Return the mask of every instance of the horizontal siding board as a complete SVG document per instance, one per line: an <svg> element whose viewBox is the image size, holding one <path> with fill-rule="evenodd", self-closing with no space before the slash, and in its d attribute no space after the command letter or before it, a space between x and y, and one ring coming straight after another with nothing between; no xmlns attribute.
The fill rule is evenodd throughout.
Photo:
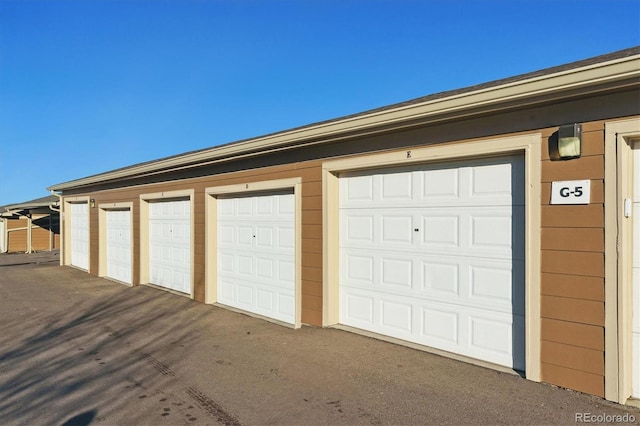
<svg viewBox="0 0 640 426"><path fill-rule="evenodd" d="M302 294L310 295L315 296L320 296L320 298L323 294L323 290L322 283L305 280L303 280L302 283Z"/></svg>
<svg viewBox="0 0 640 426"><path fill-rule="evenodd" d="M542 161L542 182L546 182L568 180L595 179L604 179L604 160L603 156L590 156L580 158L575 160L565 161Z"/></svg>
<svg viewBox="0 0 640 426"><path fill-rule="evenodd" d="M564 228L558 227L556 228L542 228L541 233L541 249L546 250L577 251L600 252L604 252L604 230L601 228Z"/></svg>
<svg viewBox="0 0 640 426"><path fill-rule="evenodd" d="M560 297L599 301L604 302L605 286L603 277L587 277L572 275L548 273L541 273L541 294Z"/></svg>
<svg viewBox="0 0 640 426"><path fill-rule="evenodd" d="M322 254L320 253L305 253L302 257L302 266L310 267L314 267L321 268L322 266Z"/></svg>
<svg viewBox="0 0 640 426"><path fill-rule="evenodd" d="M16 220L8 220L6 221L7 225L7 229L13 229L22 228L27 226L27 220L23 218Z"/></svg>
<svg viewBox="0 0 640 426"><path fill-rule="evenodd" d="M322 239L310 239L306 238L308 239L302 239L302 252L305 253L322 253Z"/></svg>
<svg viewBox="0 0 640 426"><path fill-rule="evenodd" d="M604 303L596 301L567 298L553 296L541 295L541 317L551 319L561 320L591 325L604 326Z"/></svg>
<svg viewBox="0 0 640 426"><path fill-rule="evenodd" d="M302 305L307 309L313 310L322 311L322 297L308 294L302 294Z"/></svg>
<svg viewBox="0 0 640 426"><path fill-rule="evenodd" d="M322 172L321 163L316 165L303 168L296 169L295 172L303 181L303 182L320 181L322 180Z"/></svg>
<svg viewBox="0 0 640 426"><path fill-rule="evenodd" d="M566 388L572 389L594 395L604 397L604 377L600 375L581 371L565 367L544 363L541 363L541 375L542 381Z"/></svg>
<svg viewBox="0 0 640 426"><path fill-rule="evenodd" d="M7 246L8 252L25 252L27 248L27 230L16 230L8 233L8 239Z"/></svg>
<svg viewBox="0 0 640 426"><path fill-rule="evenodd" d="M541 339L545 341L554 342L602 351L604 350L604 327L550 319L546 318L542 318L541 323Z"/></svg>
<svg viewBox="0 0 640 426"><path fill-rule="evenodd" d="M322 311L309 309L304 307L301 310L301 319L302 323L315 326L322 326Z"/></svg>
<svg viewBox="0 0 640 426"><path fill-rule="evenodd" d="M541 271L544 272L584 276L604 277L604 253L588 252L565 251L549 250L542 250L541 263Z"/></svg>
<svg viewBox="0 0 640 426"><path fill-rule="evenodd" d="M322 210L302 210L302 225L322 225Z"/></svg>
<svg viewBox="0 0 640 426"><path fill-rule="evenodd" d="M305 196L321 196L322 194L322 182L318 181L314 181L316 182L304 182L302 185L302 194Z"/></svg>
<svg viewBox="0 0 640 426"><path fill-rule="evenodd" d="M592 204L590 205L542 205L541 210L541 223L543 228L548 227L597 227L602 228L604 224L604 210L603 205Z"/></svg>
<svg viewBox="0 0 640 426"><path fill-rule="evenodd" d="M605 121L603 120L600 120L596 121L586 122L582 123L582 130L583 134L588 132L599 131L603 131L605 126Z"/></svg>
<svg viewBox="0 0 640 426"><path fill-rule="evenodd" d="M32 249L38 251L49 250L51 238L51 233L49 230L39 227L34 227L32 230Z"/></svg>
<svg viewBox="0 0 640 426"><path fill-rule="evenodd" d="M304 281L322 282L322 269L317 267L304 267L304 265L301 269L301 279Z"/></svg>
<svg viewBox="0 0 640 426"><path fill-rule="evenodd" d="M322 210L322 197L317 195L305 196L304 192L302 192L302 210Z"/></svg>
<svg viewBox="0 0 640 426"><path fill-rule="evenodd" d="M306 225L302 226L302 233L301 237L304 239L308 238L313 239L318 239L322 238L322 225Z"/></svg>
<svg viewBox="0 0 640 426"><path fill-rule="evenodd" d="M604 375L604 352L601 350L592 349L570 345L562 343L547 341L541 341L541 361L546 363L569 368L598 375Z"/></svg>

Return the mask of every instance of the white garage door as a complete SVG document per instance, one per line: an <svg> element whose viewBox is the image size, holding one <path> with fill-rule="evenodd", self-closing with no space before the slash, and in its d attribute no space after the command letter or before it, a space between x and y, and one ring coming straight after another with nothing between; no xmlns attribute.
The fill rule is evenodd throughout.
<svg viewBox="0 0 640 426"><path fill-rule="evenodd" d="M150 283L184 293L191 294L191 209L189 200L172 200L174 201L149 202L149 277Z"/></svg>
<svg viewBox="0 0 640 426"><path fill-rule="evenodd" d="M294 194L270 194L233 198L218 198L218 266L217 299L220 303L289 323L295 325L295 203Z"/></svg>
<svg viewBox="0 0 640 426"><path fill-rule="evenodd" d="M340 181L340 323L347 325L514 368L524 371L524 164L521 156L430 165L418 168L388 170L342 175Z"/></svg>
<svg viewBox="0 0 640 426"><path fill-rule="evenodd" d="M5 221L1 219L0 220L0 253L6 252L5 243Z"/></svg>
<svg viewBox="0 0 640 426"><path fill-rule="evenodd" d="M71 217L71 265L87 270L89 266L89 240L88 203L70 203Z"/></svg>
<svg viewBox="0 0 640 426"><path fill-rule="evenodd" d="M633 372L633 396L640 399L640 142L636 142L633 152L634 160L633 217L633 282L632 290L634 307L633 312L632 338L633 342L633 356L634 364L632 368Z"/></svg>
<svg viewBox="0 0 640 426"><path fill-rule="evenodd" d="M132 283L132 262L131 258L132 254L131 243L131 210L106 210L106 272L107 276L119 281L130 284Z"/></svg>

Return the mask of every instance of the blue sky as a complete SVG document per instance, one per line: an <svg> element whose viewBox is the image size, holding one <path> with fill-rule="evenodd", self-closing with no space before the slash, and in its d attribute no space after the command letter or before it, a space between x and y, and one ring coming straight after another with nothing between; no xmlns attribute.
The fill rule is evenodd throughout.
<svg viewBox="0 0 640 426"><path fill-rule="evenodd" d="M291 0L287 1L255 0L78 0L62 1L0 0L0 205L47 196L46 186L146 161L325 120L434 93L498 79L640 45L640 0L420 0Z"/></svg>

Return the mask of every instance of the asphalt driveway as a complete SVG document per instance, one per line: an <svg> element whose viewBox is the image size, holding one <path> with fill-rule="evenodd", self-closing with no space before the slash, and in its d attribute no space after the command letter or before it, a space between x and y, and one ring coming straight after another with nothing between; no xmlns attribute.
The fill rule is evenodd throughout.
<svg viewBox="0 0 640 426"><path fill-rule="evenodd" d="M0 255L0 423L4 425L120 424L177 425L232 424L259 425L372 424L382 425L425 424L575 424L576 413L640 420L640 411L576 392L528 381L514 376L339 330L310 327L294 330L145 286L131 288L57 264L57 252L32 255Z"/></svg>

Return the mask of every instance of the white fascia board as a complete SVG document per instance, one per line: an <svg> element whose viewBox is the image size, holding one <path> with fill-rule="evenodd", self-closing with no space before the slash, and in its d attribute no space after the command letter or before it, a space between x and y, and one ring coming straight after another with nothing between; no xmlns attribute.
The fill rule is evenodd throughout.
<svg viewBox="0 0 640 426"><path fill-rule="evenodd" d="M547 101L555 93L560 99L563 92L581 90L590 94L589 88L640 76L640 54L614 60L504 84L468 92L464 92L450 96L349 117L251 139L195 152L150 162L51 186L47 189L54 191L61 191L102 182L190 167L195 163L214 162L217 158L227 160L246 155L252 152L269 151L285 145L295 148L306 141L315 141L314 144L333 141L359 133L366 133L382 127L390 128L402 127L402 123L420 121L424 124L438 120L444 115L453 114L458 118L465 116L465 110L473 110L468 113L473 114L499 109L500 104L519 102L523 105L527 104L527 99L543 98Z"/></svg>

